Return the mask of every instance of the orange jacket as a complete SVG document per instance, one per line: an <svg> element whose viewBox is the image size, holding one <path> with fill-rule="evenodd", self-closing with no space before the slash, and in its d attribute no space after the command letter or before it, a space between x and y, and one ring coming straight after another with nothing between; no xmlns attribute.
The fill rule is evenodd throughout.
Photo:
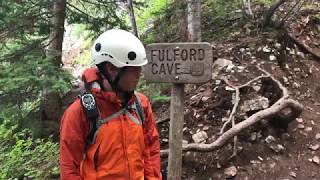
<svg viewBox="0 0 320 180"><path fill-rule="evenodd" d="M86 118L79 99L74 102L65 112L61 120L60 139L60 154L61 176L61 180L73 180L82 179L89 180L93 179L114 180L161 180L160 165L160 150L159 137L152 111L151 106L146 96L138 93L141 100L141 104L144 110L145 118L143 126L139 123L135 122L126 114L119 115L104 124L99 128L95 143L88 146L86 151L85 141L89 131L89 122ZM95 96L98 108L102 118L108 117L121 109L121 105L120 101L114 92L108 92L96 89L93 89L92 92ZM137 114L133 111L128 112L138 119ZM135 100L135 96L129 102L131 105Z"/></svg>

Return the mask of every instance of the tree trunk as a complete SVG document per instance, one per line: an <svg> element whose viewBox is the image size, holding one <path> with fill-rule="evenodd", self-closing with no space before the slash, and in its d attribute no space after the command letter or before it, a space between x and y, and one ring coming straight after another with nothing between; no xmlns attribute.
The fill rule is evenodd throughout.
<svg viewBox="0 0 320 180"><path fill-rule="evenodd" d="M64 33L64 25L66 9L66 0L54 0L52 4L52 13L53 15L51 21L51 26L49 38L49 44L47 48L46 55L49 58L53 61L55 66L60 67L63 65L61 58L62 56L62 45ZM62 111L62 103L61 98L58 92L51 92L47 89L43 89L43 100L41 104L41 113L42 115L41 120L58 121L60 118Z"/></svg>
<svg viewBox="0 0 320 180"><path fill-rule="evenodd" d="M192 42L201 42L201 0L189 0L188 3L188 19L187 17L188 25L188 40Z"/></svg>
<svg viewBox="0 0 320 180"><path fill-rule="evenodd" d="M61 59L62 53L62 46L64 31L64 25L66 9L66 0L54 0L52 6L52 13L53 15L51 20L51 24L49 40L49 44L47 50L47 57L52 59L55 63L54 64L59 67L63 64Z"/></svg>
<svg viewBox="0 0 320 180"><path fill-rule="evenodd" d="M134 12L132 0L127 0L127 2L126 7L127 7L130 19L130 20L132 27L133 30L135 35L138 37L139 37L136 23Z"/></svg>
<svg viewBox="0 0 320 180"><path fill-rule="evenodd" d="M249 0L243 0L243 7L245 16L250 17L248 18L253 18L254 17L251 7L251 1Z"/></svg>

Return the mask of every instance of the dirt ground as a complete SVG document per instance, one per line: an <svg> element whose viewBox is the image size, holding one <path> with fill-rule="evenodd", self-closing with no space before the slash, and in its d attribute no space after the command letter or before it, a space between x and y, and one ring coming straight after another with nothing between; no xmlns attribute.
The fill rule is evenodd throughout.
<svg viewBox="0 0 320 180"><path fill-rule="evenodd" d="M319 120L320 114L319 105L320 107L320 84L317 83L320 81L320 63L313 57L307 55L296 48L292 47L287 59L284 62L285 68L280 68L278 61L269 61L269 56L274 51L258 53L257 47L249 47L251 40L244 44L234 43L222 44L216 48L226 52L220 54L219 58L230 59L235 66L233 70L240 66L245 67L243 72L234 71L226 72L226 68L222 69L222 73L228 74L232 82L236 85L244 84L262 73L255 67L258 63L266 70L283 83L290 93L290 97L301 103L304 107L302 114L290 123L287 129L280 129L269 124L259 123L241 132L238 137L237 156L230 159L233 152L233 145L232 141L220 149L212 152L205 152L201 153L191 152L184 153L183 158L183 172L182 179L205 180L233 179L244 180L283 180L288 179L307 180L320 179L320 166L319 162L320 150L319 146L320 142L319 136L320 124ZM204 143L209 143L216 139L222 124L221 119L227 117L233 106L231 102L232 97L232 93L225 90L225 84L219 83L215 80L211 81L199 87L187 86L186 90L185 111L184 140L193 143L192 135L206 127L206 131L208 138ZM168 148L169 121L158 124L159 131L161 135L161 148L164 149ZM155 104L154 107L158 119L163 119L169 117L169 103L163 104ZM284 148L278 152L272 148L270 144L266 142L268 136L274 137L273 144L280 145ZM208 92L209 100L202 102L194 97L204 92ZM167 158L162 158L162 172L166 180ZM236 169L235 176L226 175L225 170L230 167L232 167ZM251 95L247 92L241 92L241 99L250 99ZM236 118L241 119L238 110ZM251 55L247 57L240 54L248 54ZM252 54L243 52L249 50ZM261 43L259 47L266 46ZM271 88L270 93L274 93ZM253 54L257 56L252 58Z"/></svg>

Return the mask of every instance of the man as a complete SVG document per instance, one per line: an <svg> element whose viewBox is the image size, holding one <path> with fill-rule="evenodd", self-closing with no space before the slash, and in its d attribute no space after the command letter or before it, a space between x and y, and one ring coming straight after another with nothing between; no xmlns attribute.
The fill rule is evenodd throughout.
<svg viewBox="0 0 320 180"><path fill-rule="evenodd" d="M61 180L73 180L82 179L89 180L93 179L114 180L157 180L161 179L160 166L160 152L159 137L150 103L146 97L142 94L134 92L141 73L141 66L147 64L145 49L139 39L129 32L122 30L108 30L99 36L92 47L92 59L97 68L92 68L88 69L84 72L83 79L91 92L82 96L73 103L65 112L61 120L60 145L60 153L61 175ZM98 114L98 118L91 118L92 114Z"/></svg>

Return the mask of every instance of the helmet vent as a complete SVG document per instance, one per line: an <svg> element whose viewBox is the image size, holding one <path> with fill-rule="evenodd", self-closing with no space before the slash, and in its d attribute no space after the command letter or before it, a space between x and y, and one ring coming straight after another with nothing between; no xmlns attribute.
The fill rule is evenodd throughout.
<svg viewBox="0 0 320 180"><path fill-rule="evenodd" d="M95 49L98 53L101 49L101 43L97 43L95 46Z"/></svg>
<svg viewBox="0 0 320 180"><path fill-rule="evenodd" d="M136 58L136 53L132 51L128 53L128 59L131 60L135 60Z"/></svg>
<svg viewBox="0 0 320 180"><path fill-rule="evenodd" d="M113 56L107 53L103 53L100 55L105 56L110 56L108 57L113 58Z"/></svg>

